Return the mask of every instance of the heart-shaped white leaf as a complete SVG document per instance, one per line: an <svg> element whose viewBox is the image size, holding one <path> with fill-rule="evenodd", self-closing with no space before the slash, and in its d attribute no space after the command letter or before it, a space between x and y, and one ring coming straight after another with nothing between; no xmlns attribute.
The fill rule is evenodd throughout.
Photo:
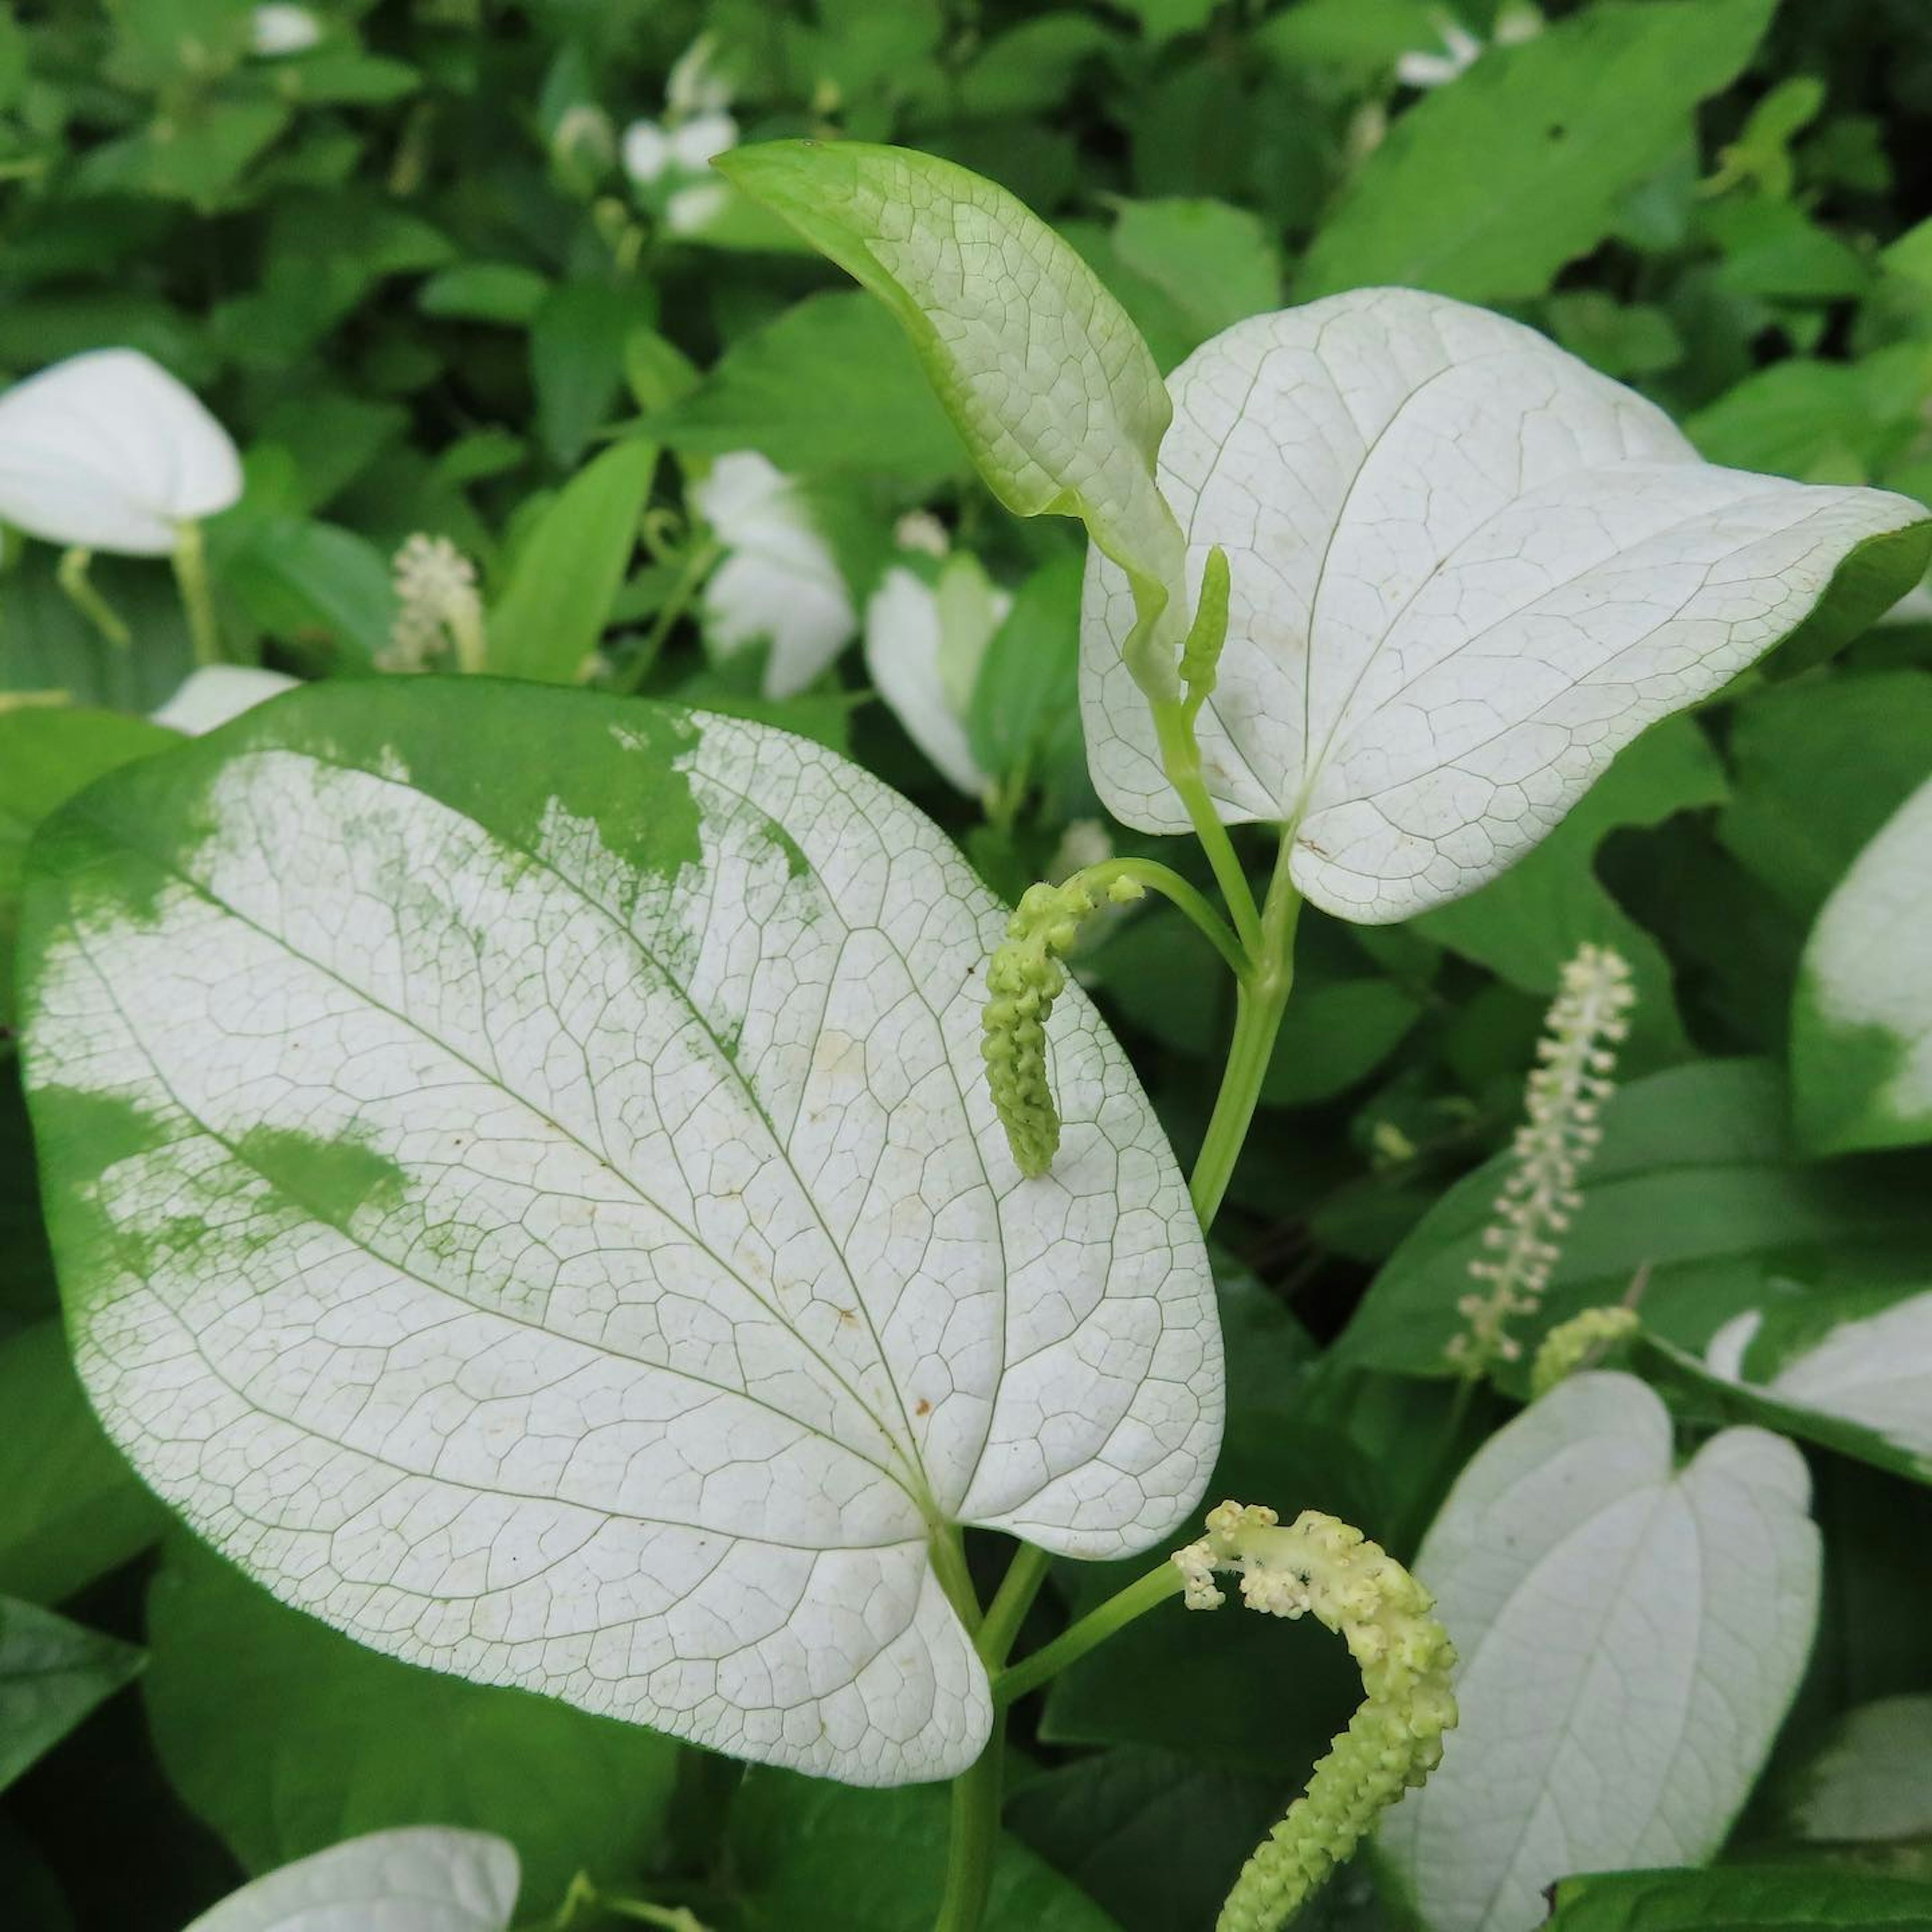
<svg viewBox="0 0 1932 1932"><path fill-rule="evenodd" d="M1214 1458L1222 1405L1219 1336L1205 1255L1180 1176L1126 1060L1082 1000L1056 1008L1050 1034L1066 1138L1049 1179L1019 1180L986 1093L978 1050L984 960L1004 928L1000 910L931 822L854 766L778 730L574 693L468 680L305 688L85 794L42 835L29 891L28 1075L77 1362L98 1409L139 1471L205 1535L280 1596L382 1650L482 1681L520 1684L739 1754L869 1784L953 1775L978 1756L991 1721L986 1676L933 1567L956 1522L998 1526L1066 1555L1111 1557L1142 1548L1186 1516Z"/></svg>
<svg viewBox="0 0 1932 1932"><path fill-rule="evenodd" d="M1802 1458L1781 1438L1752 1427L1725 1430L1677 1470L1669 1412L1647 1385L1627 1375L1589 1373L1565 1382L1492 1438L1464 1471L1425 1541L1416 1565L1462 1658L1455 1685L1461 1720L1438 1771L1390 1814L1380 1842L1432 1932L1526 1932L1546 1918L1545 1886L1576 1872L1702 1862L1715 1850L1749 1791L1798 1680L1816 1623L1820 1559Z"/></svg>
<svg viewBox="0 0 1932 1932"><path fill-rule="evenodd" d="M1208 782L1227 821L1277 820L1293 826L1294 882L1324 909L1362 922L1400 920L1455 897L1493 876L1552 827L1617 750L1654 719L1708 694L1811 614L1860 546L1896 538L1865 553L1838 589L1864 615L1876 614L1922 570L1932 532L1922 506L1883 492L1806 486L1706 465L1661 411L1520 325L1443 298L1382 288L1336 296L1239 324L1199 349L1169 379L1175 418L1160 450L1160 482L1186 531L1190 581L1220 544L1232 565L1232 610L1215 694L1198 725ZM1110 810L1138 830L1183 832L1189 820L1162 775L1147 703L1120 660L1135 614L1125 575L1096 552L1083 614L1083 710L1096 785Z"/></svg>
<svg viewBox="0 0 1932 1932"><path fill-rule="evenodd" d="M1932 1141L1932 782L1916 790L1864 848L1820 913L1805 947L1793 1012L1792 1056L1796 1118L1802 1137L1820 1150L1836 1152Z"/></svg>
<svg viewBox="0 0 1932 1932"><path fill-rule="evenodd" d="M439 1826L421 1826L374 1833L348 1840L267 1874L242 1888L194 1921L187 1932L508 1932L520 1885L518 1860L511 1844L489 1834Z"/></svg>

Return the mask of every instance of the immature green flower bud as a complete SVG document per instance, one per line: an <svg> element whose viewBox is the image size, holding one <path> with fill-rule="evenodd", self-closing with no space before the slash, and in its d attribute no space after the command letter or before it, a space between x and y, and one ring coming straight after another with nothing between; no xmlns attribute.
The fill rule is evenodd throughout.
<svg viewBox="0 0 1932 1932"><path fill-rule="evenodd" d="M1216 1570L1236 1574L1248 1607L1291 1619L1309 1612L1345 1639L1363 1675L1366 1701L1315 1770L1307 1789L1246 1862L1217 1920L1216 1932L1274 1932L1354 1850L1384 1809L1426 1777L1440 1760L1442 1736L1457 1720L1449 1681L1456 1658L1426 1591L1399 1564L1352 1526L1312 1510L1284 1529L1272 1510L1225 1502L1208 1514L1207 1535L1173 1556L1184 1577L1186 1606L1210 1609L1225 1600L1212 1581Z"/></svg>
<svg viewBox="0 0 1932 1932"><path fill-rule="evenodd" d="M1594 1351L1634 1336L1640 1324L1636 1310L1621 1304L1589 1308L1554 1328L1544 1336L1533 1360L1531 1374L1531 1394L1532 1400L1547 1394L1581 1366Z"/></svg>
<svg viewBox="0 0 1932 1932"><path fill-rule="evenodd" d="M1106 902L1125 904L1142 897L1144 888L1132 879L1118 876L1101 884L1082 872L1058 886L1040 883L1028 888L1009 922L1006 938L988 962L982 1048L992 1098L1022 1172L1031 1178L1046 1173L1058 1148L1060 1124L1048 1080L1045 1028L1054 1002L1066 985L1066 973L1060 958L1073 945L1081 922Z"/></svg>

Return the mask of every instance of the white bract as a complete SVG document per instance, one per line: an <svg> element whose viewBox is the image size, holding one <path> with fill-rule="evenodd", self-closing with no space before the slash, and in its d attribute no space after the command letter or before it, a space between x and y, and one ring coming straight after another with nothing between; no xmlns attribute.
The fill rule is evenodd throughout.
<svg viewBox="0 0 1932 1932"><path fill-rule="evenodd" d="M1862 851L1820 913L1803 954L1794 1012L1792 1055L1797 1119L1808 1139L1828 1152L1932 1141L1932 781L1915 792Z"/></svg>
<svg viewBox="0 0 1932 1932"><path fill-rule="evenodd" d="M152 722L191 736L213 730L252 707L295 687L299 680L284 674L254 666L205 666L192 672L163 705L150 714Z"/></svg>
<svg viewBox="0 0 1932 1932"><path fill-rule="evenodd" d="M866 606L865 658L874 683L909 736L956 788L972 798L982 795L991 781L973 754L966 723L974 685L988 646L1011 607L1010 595L992 585L974 557L962 552L946 559L928 583L926 574L903 562L890 566Z"/></svg>
<svg viewBox="0 0 1932 1932"><path fill-rule="evenodd" d="M323 32L321 22L310 8L285 0L268 0L252 9L250 22L250 51L259 58L280 58L309 51L320 43Z"/></svg>
<svg viewBox="0 0 1932 1932"><path fill-rule="evenodd" d="M1572 1873L1702 1863L1718 1848L1750 1790L1801 1675L1816 1620L1820 1540L1806 1514L1809 1480L1799 1453L1783 1438L1751 1427L1726 1430L1677 1469L1669 1412L1645 1384L1624 1374L1586 1373L1562 1384L1489 1441L1462 1474L1415 1565L1462 1660L1454 1683L1461 1723L1438 1770L1390 1814L1381 1844L1432 1932L1527 1932L1546 1918L1544 1887Z"/></svg>
<svg viewBox="0 0 1932 1932"><path fill-rule="evenodd" d="M182 526L229 508L240 496L243 482L238 452L226 432L190 391L142 353L128 348L86 352L39 372L0 396L0 519L32 536L64 546L134 555L165 555L176 550Z"/></svg>
<svg viewBox="0 0 1932 1932"><path fill-rule="evenodd" d="M1056 1006L1048 1033L1066 1126L1052 1178L1018 1178L980 1070L982 970L1006 915L935 826L864 772L818 746L767 728L534 686L393 680L313 687L98 786L50 832L60 868L28 885L28 1063L80 1372L106 1426L152 1486L277 1595L382 1651L478 1681L520 1685L739 1754L869 1784L957 1775L980 1754L992 1720L987 1676L943 1582L956 1522L1000 1528L1062 1555L1110 1558L1148 1547L1188 1514L1220 1437L1222 1376L1211 1275L1182 1180L1126 1058L1077 992ZM547 746L542 764L508 767L493 748L520 739Z"/></svg>
<svg viewBox="0 0 1932 1932"><path fill-rule="evenodd" d="M842 574L830 548L818 532L800 487L758 453L743 451L721 456L689 492L692 502L727 552L704 586L703 612L706 638L714 649L726 656L763 643L770 645L763 676L766 697L788 698L809 686L830 666L856 633L859 622Z"/></svg>
<svg viewBox="0 0 1932 1932"><path fill-rule="evenodd" d="M186 1932L508 1932L516 1904L520 1877L518 1855L508 1842L487 1833L439 1826L419 1826L375 1832L344 1842L255 1880L194 1921Z"/></svg>
<svg viewBox="0 0 1932 1932"><path fill-rule="evenodd" d="M1654 719L1710 694L1808 615L1858 544L1924 523L1923 506L1881 491L1802 485L1708 465L1661 411L1517 323L1440 297L1388 288L1358 291L1240 323L1199 349L1169 379L1175 416L1160 449L1160 483L1186 532L1189 581L1196 587L1210 548L1224 547L1232 566L1232 610L1216 692L1198 725L1207 783L1227 822L1276 821L1292 828L1294 883L1323 909L1358 922L1400 920L1467 892L1499 872L1552 828L1618 749ZM1184 832L1190 821L1162 773L1146 700L1121 658L1135 614L1125 574L1096 554L1083 614L1083 712L1096 787L1114 814L1142 831Z"/></svg>

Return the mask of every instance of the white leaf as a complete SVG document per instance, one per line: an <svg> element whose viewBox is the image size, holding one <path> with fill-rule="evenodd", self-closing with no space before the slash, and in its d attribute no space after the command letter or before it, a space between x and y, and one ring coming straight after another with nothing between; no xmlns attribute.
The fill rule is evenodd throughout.
<svg viewBox="0 0 1932 1932"><path fill-rule="evenodd" d="M1932 1291L1910 1296L1876 1315L1844 1323L1831 1330L1816 1346L1785 1361L1766 1386L1768 1394L1799 1408L1844 1418L1875 1431L1932 1474Z"/></svg>
<svg viewBox="0 0 1932 1932"><path fill-rule="evenodd" d="M1836 1151L1910 1144L1932 1139L1932 782L1916 791L1864 848L1820 913L1805 946L1794 1009L1792 1051L1796 1112L1804 1138L1822 1150Z"/></svg>
<svg viewBox="0 0 1932 1932"><path fill-rule="evenodd" d="M1545 1921L1544 1887L1575 1872L1700 1864L1717 1849L1751 1786L1802 1671L1816 1617L1820 1554L1802 1457L1783 1438L1751 1427L1726 1430L1677 1470L1669 1412L1648 1386L1627 1375L1588 1373L1566 1382L1492 1438L1462 1473L1426 1540L1416 1565L1462 1658L1455 1688L1462 1717L1438 1770L1390 1814L1381 1842L1432 1932L1524 1932Z"/></svg>
<svg viewBox="0 0 1932 1932"><path fill-rule="evenodd" d="M180 524L202 520L230 507L239 498L243 480L236 450L224 430L189 390L140 352L118 348L77 355L28 378L0 397L0 520L52 544L129 554L165 554L174 550Z"/></svg>
<svg viewBox="0 0 1932 1932"><path fill-rule="evenodd" d="M890 568L866 606L864 650L868 671L880 694L914 741L956 788L969 797L979 798L991 782L973 754L965 720L974 677L988 645L1010 605L1010 597L994 590L974 559L962 552L943 566L938 590L912 569L901 565Z"/></svg>
<svg viewBox="0 0 1932 1932"><path fill-rule="evenodd" d="M151 714L152 722L191 736L212 730L255 706L296 686L298 680L285 674L254 666L215 665L202 667L190 673L164 704Z"/></svg>
<svg viewBox="0 0 1932 1932"><path fill-rule="evenodd" d="M815 526L796 484L756 452L722 455L690 493L692 502L729 553L707 580L703 601L706 634L714 647L728 655L765 642L771 646L764 676L764 694L773 699L791 696L809 686L829 667L857 632L858 620L838 564Z"/></svg>
<svg viewBox="0 0 1932 1932"><path fill-rule="evenodd" d="M277 1595L387 1652L481 1681L520 1685L735 1753L866 1784L956 1775L979 1755L991 1723L987 1676L933 1567L948 1522L994 1526L1072 1556L1124 1556L1167 1533L1196 1502L1219 1442L1222 1380L1210 1275L1183 1182L1125 1057L1078 996L1057 1004L1048 1033L1066 1136L1050 1178L1020 1180L986 1093L979 1049L984 963L1005 916L937 827L856 766L779 730L531 686L446 680L310 687L87 794L41 846L75 860L28 888L32 1106L62 1202L56 1238L81 1373L108 1428L150 1484ZM494 748L542 747L520 765Z"/></svg>
<svg viewBox="0 0 1932 1932"><path fill-rule="evenodd" d="M378 1832L346 1841L256 1879L195 1920L186 1932L508 1932L516 1901L520 1875L516 1852L508 1843L489 1834L435 1826Z"/></svg>
<svg viewBox="0 0 1932 1932"><path fill-rule="evenodd" d="M1900 1695L1877 1700L1851 1709L1798 1777L1789 1806L1790 1821L1801 1837L1820 1842L1869 1843L1932 1838L1932 1695Z"/></svg>
<svg viewBox="0 0 1932 1932"><path fill-rule="evenodd" d="M1324 909L1360 922L1402 920L1483 884L1549 831L1620 748L1655 718L1708 694L1804 620L1860 542L1924 523L1922 506L1871 490L1810 487L1706 465L1661 411L1516 323L1449 300L1399 289L1362 290L1239 324L1198 350L1170 378L1174 422L1160 448L1160 483L1187 532L1190 581L1196 586L1210 547L1222 545L1232 568L1232 610L1216 693L1199 727L1208 781L1227 821L1280 821L1294 827L1294 880ZM1120 658L1134 614L1125 574L1093 553L1083 619L1083 711L1096 785L1108 808L1138 830L1183 832L1189 821L1160 772L1148 707Z"/></svg>

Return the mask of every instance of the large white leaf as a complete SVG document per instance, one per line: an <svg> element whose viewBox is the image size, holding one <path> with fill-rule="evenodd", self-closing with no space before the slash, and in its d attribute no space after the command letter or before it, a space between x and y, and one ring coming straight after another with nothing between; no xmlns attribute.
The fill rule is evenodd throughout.
<svg viewBox="0 0 1932 1932"><path fill-rule="evenodd" d="M1706 465L1660 411L1520 325L1454 302L1408 290L1376 288L1241 322L1198 350L1170 378L1174 422L1160 448L1160 483L1186 532L1190 582L1218 544L1232 564L1232 609L1216 692L1199 725L1208 781L1226 820L1280 821L1293 826L1294 882L1324 908L1358 922L1405 918L1481 884L1549 830L1617 751L1653 719L1708 694L1808 616L1859 544L1924 524L1923 506L1880 491L1804 486ZM1182 832L1189 820L1162 775L1147 704L1120 659L1135 614L1124 573L1096 551L1083 615L1083 710L1096 785L1111 811L1142 830Z"/></svg>
<svg viewBox="0 0 1932 1932"><path fill-rule="evenodd" d="M1932 1141L1932 782L1913 793L1864 848L1821 911L1806 945L1794 1006L1792 1054L1796 1113L1801 1131L1811 1144L1828 1152Z"/></svg>
<svg viewBox="0 0 1932 1932"><path fill-rule="evenodd" d="M179 524L206 518L231 506L240 496L243 476L234 443L198 399L167 372L137 350L115 348L77 355L32 376L0 396L0 520L52 543L134 554L165 554L175 548Z"/></svg>
<svg viewBox="0 0 1932 1932"><path fill-rule="evenodd" d="M515 1906L519 1882L518 1860L511 1844L488 1834L438 1826L421 1826L374 1833L357 1838L277 1870L250 1883L193 1922L186 1932L507 1932Z"/></svg>
<svg viewBox="0 0 1932 1932"><path fill-rule="evenodd" d="M1816 1622L1820 1564L1804 1462L1788 1442L1754 1427L1726 1430L1676 1469L1670 1416L1646 1384L1623 1374L1585 1374L1564 1384L1492 1438L1462 1474L1416 1564L1462 1658L1455 1688L1462 1720L1438 1772L1391 1814L1381 1842L1432 1932L1526 1932L1545 1919L1544 1887L1576 1872L1701 1863L1717 1849L1752 1784L1800 1676Z"/></svg>
<svg viewBox="0 0 1932 1932"><path fill-rule="evenodd" d="M990 1724L986 1676L932 1566L950 1522L995 1526L1074 1556L1142 1549L1186 1515L1214 1460L1222 1410L1220 1348L1205 1255L1180 1178L1126 1058L1082 999L1057 1006L1049 1034L1066 1137L1050 1178L1020 1180L986 1094L978 1048L984 963L1004 915L932 823L853 765L781 731L574 693L470 680L307 688L86 795L44 836L29 894L28 1074L79 1368L109 1429L152 1485L278 1595L383 1650L482 1681L520 1684L745 1755L871 1784L955 1774L978 1754Z"/></svg>

